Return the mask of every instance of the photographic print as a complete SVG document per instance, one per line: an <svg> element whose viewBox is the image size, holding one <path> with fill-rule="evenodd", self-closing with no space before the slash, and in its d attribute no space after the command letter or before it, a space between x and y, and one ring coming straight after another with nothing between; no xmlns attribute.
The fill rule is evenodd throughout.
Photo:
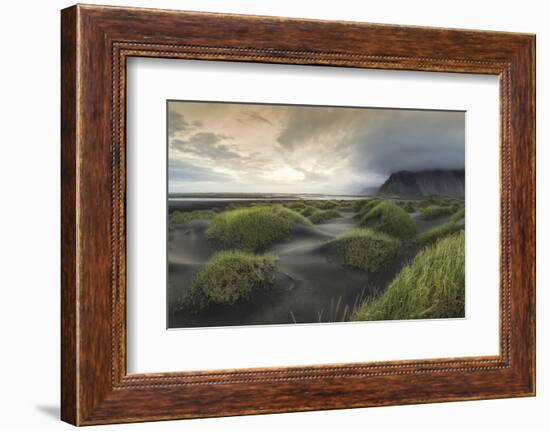
<svg viewBox="0 0 550 431"><path fill-rule="evenodd" d="M167 328L216 327L241 325L306 324L392 320L461 318L465 316L465 112L455 111L183 101L167 101L167 213Z"/></svg>

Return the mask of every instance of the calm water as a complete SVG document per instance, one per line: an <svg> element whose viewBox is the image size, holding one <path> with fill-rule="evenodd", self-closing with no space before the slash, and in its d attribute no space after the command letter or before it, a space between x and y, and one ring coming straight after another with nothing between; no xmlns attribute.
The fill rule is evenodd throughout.
<svg viewBox="0 0 550 431"><path fill-rule="evenodd" d="M198 209L223 208L234 202L264 202L268 203L279 202L286 202L296 200L358 200L367 198L369 196L337 195L321 195L302 194L298 195L268 195L260 197L217 197L213 196L203 197L169 197L168 202L168 207L169 213L176 210L185 211L189 211Z"/></svg>

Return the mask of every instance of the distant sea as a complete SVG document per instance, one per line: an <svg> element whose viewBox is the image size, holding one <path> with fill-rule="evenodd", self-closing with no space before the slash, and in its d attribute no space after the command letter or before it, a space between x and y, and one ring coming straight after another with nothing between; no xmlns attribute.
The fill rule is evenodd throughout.
<svg viewBox="0 0 550 431"><path fill-rule="evenodd" d="M226 206L233 202L254 201L268 201L270 202L296 200L356 200L368 197L367 195L341 195L319 194L231 194L229 193L215 194L175 194L169 195L168 202L169 212L176 210L191 210L213 208L221 208Z"/></svg>

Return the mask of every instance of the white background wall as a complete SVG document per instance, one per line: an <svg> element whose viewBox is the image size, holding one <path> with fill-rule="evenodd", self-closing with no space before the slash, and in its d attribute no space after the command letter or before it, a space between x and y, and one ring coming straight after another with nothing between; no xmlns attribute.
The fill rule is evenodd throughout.
<svg viewBox="0 0 550 431"><path fill-rule="evenodd" d="M57 420L59 405L59 177L59 10L72 4L66 0L3 2L0 18L2 57L0 65L0 191L2 198L0 232L0 315L1 322L0 373L0 428L10 430L27 429L54 430L71 428ZM549 318L550 296L544 290L548 286L550 273L544 263L550 260L550 230L544 220L550 219L550 172L543 167L550 162L550 151L547 145L550 113L549 88L550 16L543 1L469 1L451 2L417 0L362 2L355 0L322 1L290 0L190 0L170 1L136 0L111 2L106 0L100 3L136 6L388 23L527 32L537 33L537 39L538 243L538 396L533 398L273 415L99 427L95 429L177 430L253 430L302 429L331 430L345 428L395 429L452 431L486 427L503 431L520 429L545 430L550 422L550 385Z"/></svg>

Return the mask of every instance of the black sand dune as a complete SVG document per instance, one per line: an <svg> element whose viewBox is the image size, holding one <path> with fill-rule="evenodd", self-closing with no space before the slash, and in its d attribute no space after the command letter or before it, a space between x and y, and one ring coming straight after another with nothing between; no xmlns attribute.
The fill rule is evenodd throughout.
<svg viewBox="0 0 550 431"><path fill-rule="evenodd" d="M219 247L214 243L206 239L206 230L210 222L208 219L196 219L188 222L183 225L170 229L168 235L168 254L169 264L204 264L218 251Z"/></svg>
<svg viewBox="0 0 550 431"><path fill-rule="evenodd" d="M193 279L202 266L220 249L220 245L206 238L205 233L210 220L195 220L173 228L169 231L169 284L168 288L169 328L265 324L328 322L349 320L350 312L365 298L383 289L399 271L416 254L417 246L405 242L399 256L389 261L374 274L344 266L333 240L344 231L355 226L354 211L340 211L343 217L313 226L296 226L288 239L272 246L263 251L278 256L277 268L273 276L272 284L255 290L249 299L232 305L211 305L198 313L193 313L179 305L190 289Z"/></svg>

